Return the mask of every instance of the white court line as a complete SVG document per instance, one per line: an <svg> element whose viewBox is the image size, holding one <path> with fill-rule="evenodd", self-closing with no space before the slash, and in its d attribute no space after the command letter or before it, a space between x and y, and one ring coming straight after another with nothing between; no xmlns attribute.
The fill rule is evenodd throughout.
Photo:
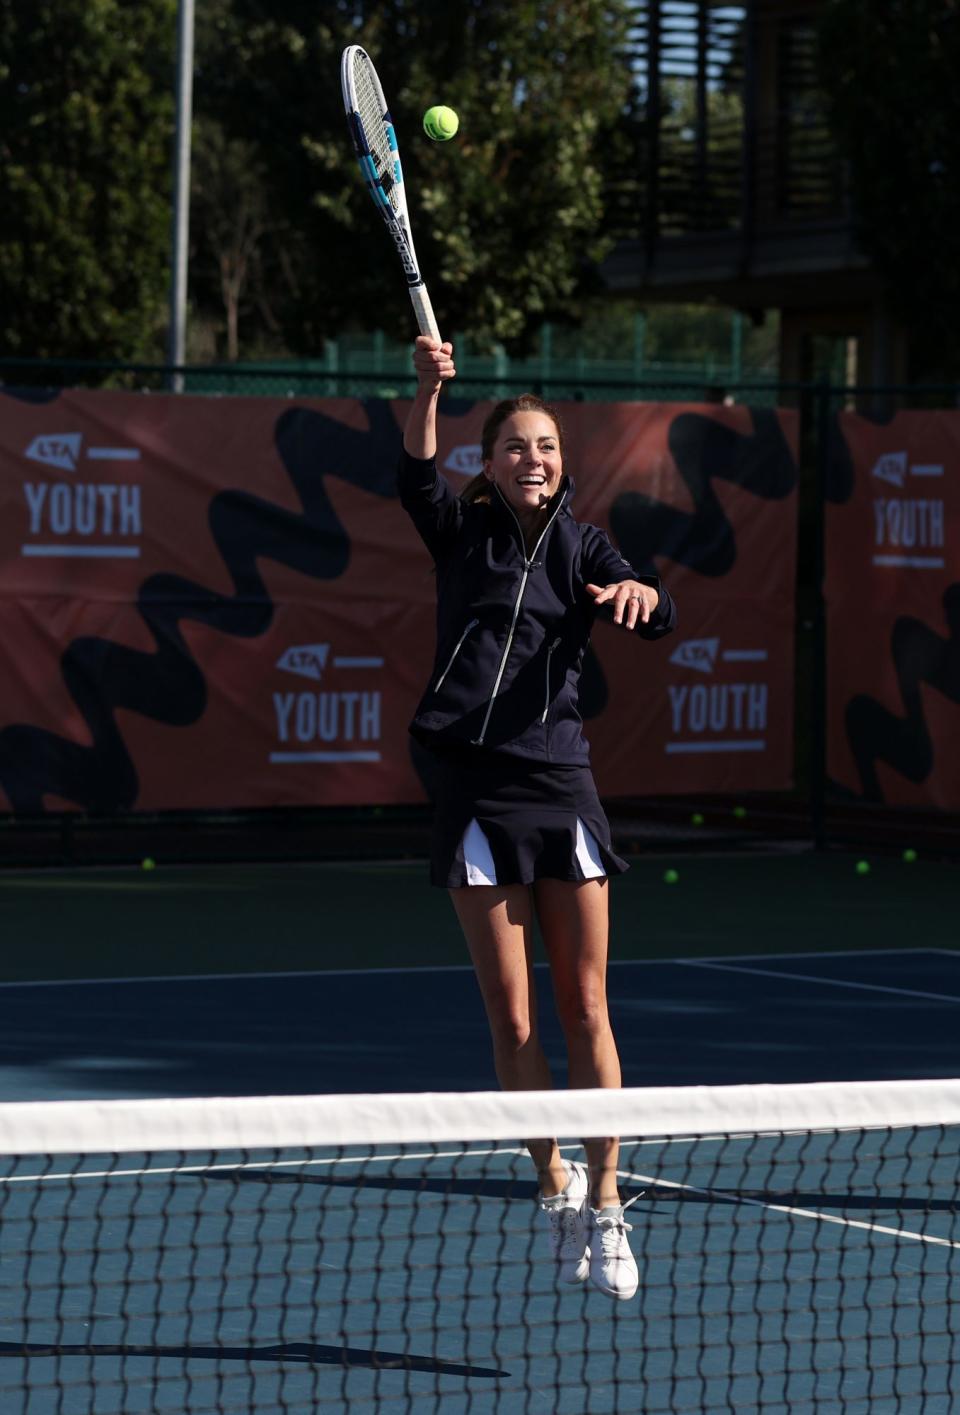
<svg viewBox="0 0 960 1415"><path fill-rule="evenodd" d="M0 1185L33 1182L71 1181L78 1182L86 1179L135 1178L245 1170L258 1170L313 1166L363 1163L368 1166L374 1163L391 1164L402 1160L461 1159L474 1156L505 1155L526 1155L525 1147L508 1147L497 1146L492 1148L393 1154L319 1157L314 1159L276 1160L113 1169L83 1171L45 1172L0 1176ZM566 1145L559 1148L580 1149L580 1145Z"/></svg>
<svg viewBox="0 0 960 1415"><path fill-rule="evenodd" d="M0 982L0 989L35 987L115 985L146 983L173 983L222 982L239 980L296 979L334 977L368 977L373 974L414 976L423 973L474 972L471 963L446 965L402 966L381 968L325 969L172 975L159 975L58 979L16 980Z"/></svg>
<svg viewBox="0 0 960 1415"><path fill-rule="evenodd" d="M753 953L730 955L710 955L702 959L680 958L661 960L635 960L642 961L665 961L681 964L694 962L717 963L790 959L810 959L819 960L837 958L885 956L917 957L927 954L943 954L960 958L960 951L932 947L914 948L890 948L780 952L767 954ZM634 960L610 960L630 962Z"/></svg>
<svg viewBox="0 0 960 1415"><path fill-rule="evenodd" d="M357 1164L361 1160L367 1164L392 1164L405 1160L459 1159L475 1156L506 1155L522 1156L528 1154L526 1147L500 1146L495 1147L383 1154L360 1156L332 1156L282 1161L258 1161L99 1170L27 1173L0 1177L0 1185L33 1182L70 1181L119 1177L141 1178L153 1175L161 1176L222 1171L277 1169L287 1167ZM655 1145L660 1148L666 1145L717 1142L752 1136L718 1134L689 1136L684 1135L623 1140L634 1148ZM574 1142L558 1145L560 1151L581 1150L582 1144ZM629 1171L617 1170L620 1178L631 1177Z"/></svg>
<svg viewBox="0 0 960 1415"><path fill-rule="evenodd" d="M709 960L686 959L675 961L683 966L696 967L797 981L857 990L878 992L893 995L954 1003L960 1003L960 997L919 990L909 989L837 979L825 976L807 975L771 969L753 968L716 962Z"/></svg>
<svg viewBox="0 0 960 1415"><path fill-rule="evenodd" d="M0 1184L63 1181L74 1183L87 1179L142 1178L180 1174L247 1171L326 1165L368 1163L395 1163L400 1160L456 1159L497 1154L518 1156L527 1153L523 1147L495 1147L483 1149L436 1151L370 1156L337 1156L311 1160L267 1161L75 1172L42 1173L0 1177ZM625 1170L617 1170L618 1177L646 1185L701 1195L731 1206L740 1205L759 1208L786 1215L949 1248L960 1248L960 1242L910 1230L848 1218L816 1210L778 1204L726 1191L718 1191Z"/></svg>
<svg viewBox="0 0 960 1415"><path fill-rule="evenodd" d="M473 973L472 963L459 964L432 964L383 967L206 973L25 980L0 980L0 989L87 986L151 983L180 983L344 977L368 977L372 974L390 976L442 973ZM680 958L609 959L607 968L712 966L751 959L808 958L814 959L885 955L921 956L928 953L960 958L960 952L940 949L877 949L803 953L724 955L705 960ZM538 970L548 969L549 963L538 961L533 966ZM790 976L772 970L771 976Z"/></svg>
<svg viewBox="0 0 960 1415"><path fill-rule="evenodd" d="M634 1181L662 1188L668 1188L703 1195L732 1205L739 1204L767 1209L793 1217L809 1219L925 1243L952 1248L960 1248L960 1241L952 1240L917 1232L864 1221L854 1220L821 1211L777 1204L724 1191L718 1191L628 1172L625 1177Z"/></svg>

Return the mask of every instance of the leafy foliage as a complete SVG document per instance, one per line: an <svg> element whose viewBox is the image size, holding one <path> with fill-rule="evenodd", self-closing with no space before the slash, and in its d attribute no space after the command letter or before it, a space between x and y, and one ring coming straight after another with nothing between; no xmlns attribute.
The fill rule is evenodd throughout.
<svg viewBox="0 0 960 1415"><path fill-rule="evenodd" d="M624 48L630 5L624 0L444 0L444 5L413 5L407 0L345 0L321 8L304 0L220 0L201 37L196 104L232 138L257 148L265 171L271 227L259 241L256 306L276 320L290 349L315 353L325 336L350 327L412 330L412 317L395 254L359 178L347 136L339 88L339 55L347 43L360 42L375 59L398 131L416 244L442 330L521 349L543 320L566 312L589 284L590 266L602 256L602 175L605 139L626 99L630 78ZM451 143L433 144L422 131L422 113L435 102L455 107L461 118L460 135ZM212 285L197 283L195 297L208 309L216 297Z"/></svg>
<svg viewBox="0 0 960 1415"><path fill-rule="evenodd" d="M117 359L156 355L167 287L170 220L169 204L176 0L141 0L134 6L122 0L6 0L0 14L0 352L17 355Z"/></svg>
<svg viewBox="0 0 960 1415"><path fill-rule="evenodd" d="M960 375L960 266L956 258L956 234L960 226L960 105L956 81L960 66L960 5L957 0L827 0L821 22L821 68L835 137L849 165L859 239L884 281L892 311L912 335L912 377L953 378Z"/></svg>

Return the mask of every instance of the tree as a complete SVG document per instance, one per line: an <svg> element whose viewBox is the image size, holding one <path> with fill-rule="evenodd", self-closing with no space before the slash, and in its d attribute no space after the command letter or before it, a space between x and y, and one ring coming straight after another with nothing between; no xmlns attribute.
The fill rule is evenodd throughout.
<svg viewBox="0 0 960 1415"><path fill-rule="evenodd" d="M260 292L275 313L291 349L314 353L326 335L351 327L411 330L411 313L396 255L361 183L347 137L338 81L340 52L350 41L363 44L377 64L398 130L417 249L443 331L521 348L544 319L567 311L588 283L589 271L606 250L601 232L604 141L626 99L630 78L625 49L629 0L446 0L442 6L413 5L409 0L354 1L321 8L304 0L221 0L216 22L206 32L198 71L197 106L235 139L256 145L262 159L273 230L261 241ZM447 102L461 113L460 135L448 144L433 144L421 131L422 113L434 102Z"/></svg>
<svg viewBox="0 0 960 1415"><path fill-rule="evenodd" d="M856 224L860 243L882 278L892 312L911 334L911 377L936 379L960 377L960 267L956 259L956 234L960 226L960 104L956 80L960 65L960 6L956 0L827 0L820 26L820 61L832 128L842 156L848 161Z"/></svg>
<svg viewBox="0 0 960 1415"><path fill-rule="evenodd" d="M207 306L220 305L225 325L225 355L232 362L240 356L240 314L250 312L252 300L256 301L260 320L277 329L259 277L263 243L270 230L266 173L259 149L249 141L229 137L220 124L210 119L201 119L195 124L193 140L191 226L193 232L191 266L194 289L205 293Z"/></svg>
<svg viewBox="0 0 960 1415"><path fill-rule="evenodd" d="M176 0L17 0L7 0L0 12L0 352L9 355L123 359L157 355L167 289L170 230L170 188Z"/></svg>

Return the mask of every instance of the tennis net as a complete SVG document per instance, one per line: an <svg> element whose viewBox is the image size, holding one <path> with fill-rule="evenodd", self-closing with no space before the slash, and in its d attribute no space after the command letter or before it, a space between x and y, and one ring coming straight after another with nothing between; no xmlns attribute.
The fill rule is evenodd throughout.
<svg viewBox="0 0 960 1415"><path fill-rule="evenodd" d="M583 1415L729 1411L947 1414L958 1407L960 1080L527 1094L481 1093L20 1104L0 1106L0 1408L15 1415L351 1411ZM622 1135L621 1182L641 1278L637 1297L615 1303L589 1285L558 1288L529 1158L520 1139L553 1133L576 1158L581 1135Z"/></svg>

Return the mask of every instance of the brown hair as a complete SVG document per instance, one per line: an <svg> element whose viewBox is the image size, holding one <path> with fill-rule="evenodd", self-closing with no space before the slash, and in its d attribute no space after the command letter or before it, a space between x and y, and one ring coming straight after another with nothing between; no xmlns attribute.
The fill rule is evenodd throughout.
<svg viewBox="0 0 960 1415"><path fill-rule="evenodd" d="M557 411L534 393L523 393L512 398L500 401L489 413L483 425L481 436L481 457L483 461L490 461L500 429L505 421L514 414L520 412L539 412L548 417L554 424L562 457L564 443L562 422ZM460 493L460 499L466 503L489 501L491 496L491 483L482 471L472 478Z"/></svg>

